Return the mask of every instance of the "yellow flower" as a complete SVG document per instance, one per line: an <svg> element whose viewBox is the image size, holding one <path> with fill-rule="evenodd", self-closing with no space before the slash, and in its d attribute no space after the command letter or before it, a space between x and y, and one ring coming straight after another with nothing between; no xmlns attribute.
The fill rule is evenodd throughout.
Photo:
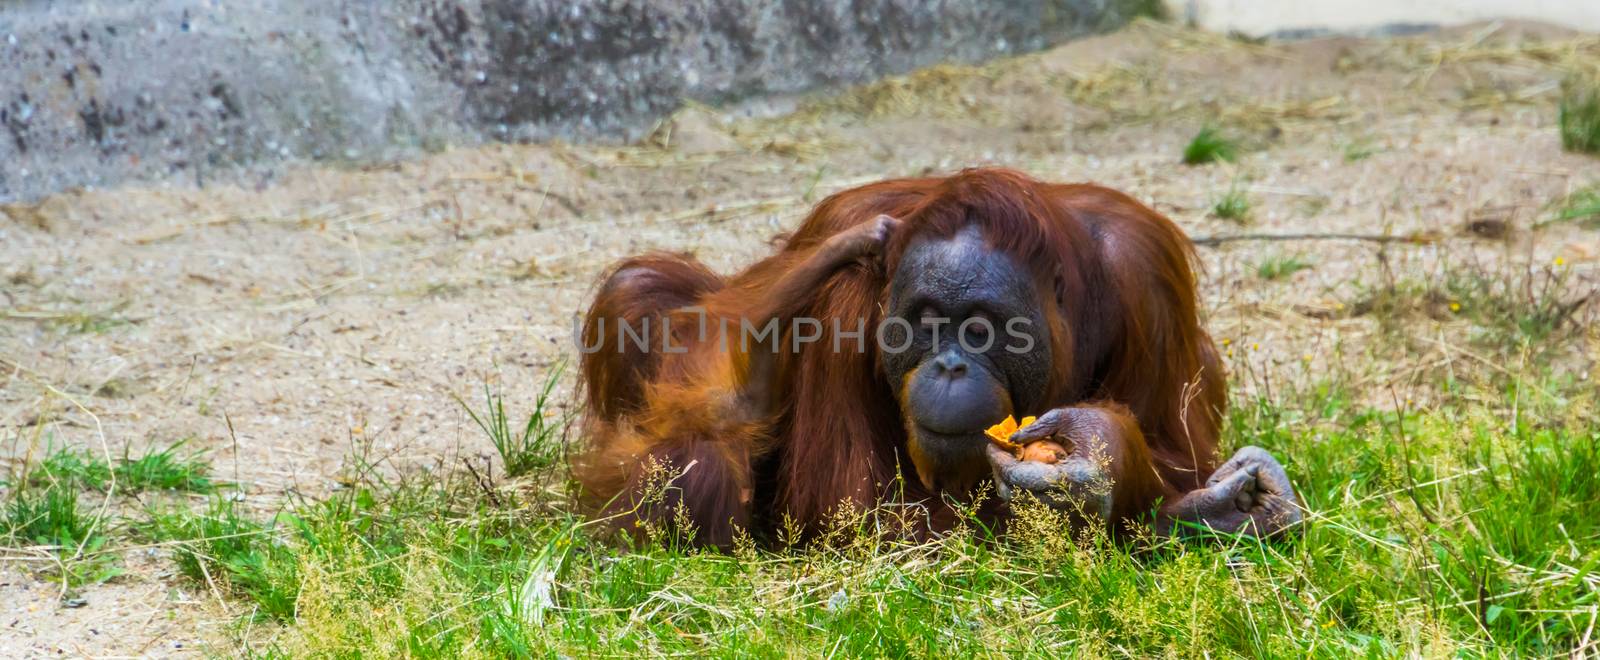
<svg viewBox="0 0 1600 660"><path fill-rule="evenodd" d="M1311 362L1313 358L1313 355L1309 354L1305 354L1302 358L1304 362Z"/></svg>
<svg viewBox="0 0 1600 660"><path fill-rule="evenodd" d="M1449 303L1449 309L1453 312L1459 312L1461 308L1460 302L1453 301Z"/></svg>
<svg viewBox="0 0 1600 660"><path fill-rule="evenodd" d="M1253 343L1251 348L1253 349L1251 350L1259 350L1260 348L1260 344L1258 343Z"/></svg>
<svg viewBox="0 0 1600 660"><path fill-rule="evenodd" d="M1231 345L1231 339L1225 338L1221 342L1224 347Z"/></svg>
<svg viewBox="0 0 1600 660"><path fill-rule="evenodd" d="M1564 265L1565 262L1563 257L1557 255L1554 259L1554 265L1558 267Z"/></svg>

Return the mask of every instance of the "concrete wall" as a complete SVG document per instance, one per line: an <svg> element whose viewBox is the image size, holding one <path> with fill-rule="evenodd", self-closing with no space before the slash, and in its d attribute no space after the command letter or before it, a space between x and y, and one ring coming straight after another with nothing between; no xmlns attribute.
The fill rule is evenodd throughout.
<svg viewBox="0 0 1600 660"><path fill-rule="evenodd" d="M1518 19L1540 21L1579 30L1600 32L1600 0L1165 0L1171 15L1205 29L1220 32L1239 32L1255 36L1299 36L1330 32L1359 33L1392 30L1397 27L1444 26L1492 19Z"/></svg>
<svg viewBox="0 0 1600 660"><path fill-rule="evenodd" d="M0 0L0 201L24 199L69 187L178 173L202 181L298 159L382 159L487 139L626 139L688 99L717 102L861 81L946 60L971 61L1045 47L1081 34L1117 27L1151 0L410 0Z"/></svg>

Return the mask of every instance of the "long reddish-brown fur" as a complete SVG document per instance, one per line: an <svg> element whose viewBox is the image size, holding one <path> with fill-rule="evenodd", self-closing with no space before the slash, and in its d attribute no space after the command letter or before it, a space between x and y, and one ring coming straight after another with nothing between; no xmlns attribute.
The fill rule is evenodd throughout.
<svg viewBox="0 0 1600 660"><path fill-rule="evenodd" d="M776 253L725 280L683 255L651 254L627 260L611 270L588 313L582 341L596 350L582 356L582 376L587 390L587 449L574 463L585 501L631 527L631 517L659 521L680 503L698 526L698 543L727 546L735 530L786 517L812 528L845 501L862 508L896 495L925 500L916 479L896 479L908 466L905 428L895 389L884 377L872 332L882 318L889 278L910 241L921 234L947 237L975 222L991 246L1012 255L1034 273L1047 314L1055 368L1048 390L1049 407L1104 401L1130 410L1148 446L1147 455L1125 457L1131 468L1117 485L1117 516L1132 518L1149 512L1154 504L1200 487L1215 465L1219 420L1225 401L1223 378L1213 344L1198 322L1192 244L1171 221L1122 193L1090 184L1051 185L1005 169L972 169L950 176L883 181L838 193L821 202ZM822 339L792 351L786 334L775 370L777 412L750 416L736 397L748 362L735 337L725 352L714 329L725 318L734 331L742 318L771 313L818 318L825 327ZM865 258L837 272L807 299L774 301L767 294L781 276L816 250L828 237L884 213L903 221L878 260ZM652 333L669 317L678 354L617 342L617 320L634 323L653 318ZM639 499L647 464L654 461L681 473L667 501L641 507ZM833 318L848 332L865 319L866 339L843 338L834 353ZM699 307L713 330L704 342L695 336L701 320Z"/></svg>

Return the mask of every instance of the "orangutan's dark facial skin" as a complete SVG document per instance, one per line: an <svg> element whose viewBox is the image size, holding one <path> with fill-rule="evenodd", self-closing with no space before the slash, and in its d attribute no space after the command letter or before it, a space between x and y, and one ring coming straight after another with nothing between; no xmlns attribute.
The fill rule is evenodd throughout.
<svg viewBox="0 0 1600 660"><path fill-rule="evenodd" d="M885 350L883 362L887 377L898 389L908 434L908 449L922 484L958 490L988 473L985 429L1017 411L1037 408L1054 366L1033 278L1009 255L991 249L973 226L952 237L915 240L906 250L892 278L888 310L893 322L885 326L884 345L905 350Z"/></svg>

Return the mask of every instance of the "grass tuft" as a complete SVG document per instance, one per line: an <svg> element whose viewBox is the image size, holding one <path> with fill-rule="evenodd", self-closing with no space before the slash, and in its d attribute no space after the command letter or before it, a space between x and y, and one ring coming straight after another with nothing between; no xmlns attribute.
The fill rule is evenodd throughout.
<svg viewBox="0 0 1600 660"><path fill-rule="evenodd" d="M1244 190L1237 187L1231 188L1213 203L1212 214L1217 218L1231 221L1242 224L1248 222L1252 207L1251 203Z"/></svg>
<svg viewBox="0 0 1600 660"><path fill-rule="evenodd" d="M1557 205L1557 210L1550 218L1540 223L1539 226L1567 222L1578 222L1582 226L1589 229L1600 228L1600 185L1593 185L1576 191L1562 199Z"/></svg>
<svg viewBox="0 0 1600 660"><path fill-rule="evenodd" d="M1582 80L1575 76L1565 81L1558 112L1558 121L1563 147L1569 151L1596 154L1600 154L1600 82Z"/></svg>
<svg viewBox="0 0 1600 660"><path fill-rule="evenodd" d="M1215 128L1208 126L1201 129L1184 148L1182 162L1188 165L1197 165L1221 161L1232 162L1236 160L1239 149L1236 141L1224 136Z"/></svg>
<svg viewBox="0 0 1600 660"><path fill-rule="evenodd" d="M199 452L185 456L178 453L179 448L187 441L180 441L164 449L150 451L137 458L129 458L126 452L115 469L120 486L136 491L156 489L201 493L209 493L216 490L216 486L209 478L210 465Z"/></svg>
<svg viewBox="0 0 1600 660"><path fill-rule="evenodd" d="M62 446L49 450L36 468L26 471L20 483L30 486L47 486L61 484L74 489L80 487L103 490L111 479L112 468L103 458L87 451Z"/></svg>
<svg viewBox="0 0 1600 660"><path fill-rule="evenodd" d="M202 513L180 508L151 512L149 519L138 528L153 541L174 544L172 556L181 574L202 585L216 584L237 596L253 602L265 616L282 621L292 620L299 588L299 571L296 557L276 535L278 530L271 524L252 521L242 514L235 500L216 496Z"/></svg>
<svg viewBox="0 0 1600 660"><path fill-rule="evenodd" d="M24 488L12 496L6 504L4 514L5 535L14 542L69 548L75 548L89 539L95 527L92 515L80 509L78 494L75 489L60 487Z"/></svg>
<svg viewBox="0 0 1600 660"><path fill-rule="evenodd" d="M501 458L506 474L512 477L518 477L554 467L562 460L562 441L570 421L570 417L554 409L551 395L565 367L564 361L549 374L524 422L516 425L506 413L504 398L501 393L491 391L487 382L484 386L485 410L480 414L457 397L458 402L473 420L488 436Z"/></svg>
<svg viewBox="0 0 1600 660"><path fill-rule="evenodd" d="M8 491L0 516L0 530L7 546L45 546L54 557L46 575L72 585L99 583L121 574L120 556L107 548L117 535L108 529L115 516L102 519L81 506L82 491L108 492L115 478L117 494L131 494L154 490L210 493L216 488L207 476L209 465L199 454L179 455L183 440L164 449L148 451L135 459L125 452L114 465L92 451L62 446L48 449L36 465L22 465L4 484Z"/></svg>
<svg viewBox="0 0 1600 660"><path fill-rule="evenodd" d="M1127 8L1124 14L1130 18L1143 17L1158 21L1166 21L1171 19L1171 13L1167 4L1162 0L1125 0L1124 4ZM1113 29L1109 25L1107 29ZM1111 14L1108 18L1115 15Z"/></svg>
<svg viewBox="0 0 1600 660"><path fill-rule="evenodd" d="M1256 271L1258 277L1264 280L1279 280L1289 277L1298 272L1312 267L1311 263L1303 260L1297 255L1280 255L1270 257L1258 264Z"/></svg>
<svg viewBox="0 0 1600 660"><path fill-rule="evenodd" d="M55 482L37 488L22 484L9 494L0 512L0 537L7 547L32 546L49 554L53 559L45 569L46 576L70 585L98 584L123 573L115 554L101 553L111 539L102 520L83 507L77 490L68 482Z"/></svg>
<svg viewBox="0 0 1600 660"><path fill-rule="evenodd" d="M1353 140L1344 144L1342 148L1342 156L1344 161L1348 163L1358 162L1366 159L1378 152L1380 150L1369 140Z"/></svg>
<svg viewBox="0 0 1600 660"><path fill-rule="evenodd" d="M126 492L139 492L149 490L170 490L201 493L212 493L217 487L209 478L210 465L201 452L184 455L178 451L188 440L181 440L163 449L150 449L138 457L131 456L126 449L114 466L100 455L89 450L62 446L51 449L35 468L26 471L21 483L36 486L59 483L69 488L84 488L105 492L110 486L114 475L118 490Z"/></svg>

